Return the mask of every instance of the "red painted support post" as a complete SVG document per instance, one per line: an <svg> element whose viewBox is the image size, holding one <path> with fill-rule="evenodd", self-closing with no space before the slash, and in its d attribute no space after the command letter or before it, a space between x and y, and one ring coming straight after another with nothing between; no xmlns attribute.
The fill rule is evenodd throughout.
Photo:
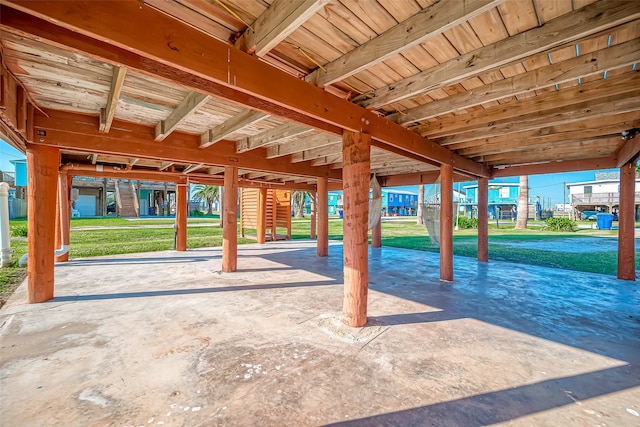
<svg viewBox="0 0 640 427"><path fill-rule="evenodd" d="M223 244L222 267L222 272L234 272L237 268L237 208L238 186L238 167L226 166L224 173L224 206Z"/></svg>
<svg viewBox="0 0 640 427"><path fill-rule="evenodd" d="M344 131L342 145L343 158L344 218L343 226L344 276L343 323L352 327L362 327L366 325L367 319L368 273L368 204L370 164L370 136L366 134Z"/></svg>
<svg viewBox="0 0 640 427"><path fill-rule="evenodd" d="M310 238L312 239L316 239L316 196L317 198L316 192L311 192L310 197L311 201L310 210L311 208L310 217Z"/></svg>
<svg viewBox="0 0 640 427"><path fill-rule="evenodd" d="M478 252L478 262L488 262L488 178L479 178L478 183Z"/></svg>
<svg viewBox="0 0 640 427"><path fill-rule="evenodd" d="M49 300L54 297L54 269L56 201L58 171L60 162L60 152L58 148L47 146L29 144L26 154L28 177L28 302L37 303Z"/></svg>
<svg viewBox="0 0 640 427"><path fill-rule="evenodd" d="M317 182L318 204L318 223L317 246L317 256L322 257L328 256L328 182L327 178L318 178Z"/></svg>
<svg viewBox="0 0 640 427"><path fill-rule="evenodd" d="M635 266L635 175L635 160L622 166L620 170L620 189L619 212L618 249L618 279L624 280L635 281L636 277Z"/></svg>
<svg viewBox="0 0 640 427"><path fill-rule="evenodd" d="M185 180L181 180L176 183L177 190L176 195L176 251L187 251L187 227L188 205L188 195L187 197L188 184Z"/></svg>
<svg viewBox="0 0 640 427"><path fill-rule="evenodd" d="M258 188L257 215L257 224L256 228L257 242L260 244L264 244L266 239L267 201L267 188ZM276 214L274 208L273 217L275 218ZM273 206L275 206L275 199L274 201ZM272 227L272 230L276 227Z"/></svg>
<svg viewBox="0 0 640 427"><path fill-rule="evenodd" d="M444 163L441 167L441 200L440 223L440 280L447 281L453 281L453 187L453 167Z"/></svg>
<svg viewBox="0 0 640 427"><path fill-rule="evenodd" d="M70 245L70 187L69 187L72 177L65 173L58 174L58 187L56 217L56 240L55 247L59 248ZM69 253L68 250L65 254L55 257L55 262L67 262L69 258Z"/></svg>

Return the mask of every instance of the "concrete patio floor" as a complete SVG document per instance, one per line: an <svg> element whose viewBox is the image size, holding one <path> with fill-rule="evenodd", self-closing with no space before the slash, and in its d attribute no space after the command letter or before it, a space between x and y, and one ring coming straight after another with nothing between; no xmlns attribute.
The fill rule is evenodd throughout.
<svg viewBox="0 0 640 427"><path fill-rule="evenodd" d="M369 324L359 331L340 326L339 317L342 305L342 244L332 242L328 259L315 257L315 241L293 241L239 246L239 272L222 275L220 248L135 254L77 260L56 266L56 299L43 304L27 305L25 283L0 311L0 424L13 426L58 425L80 426L343 425L394 425L473 426L489 424L623 426L640 425L640 285L606 276L496 262L483 265L472 259L455 257L455 283L439 283L437 254L390 248L370 250Z"/></svg>

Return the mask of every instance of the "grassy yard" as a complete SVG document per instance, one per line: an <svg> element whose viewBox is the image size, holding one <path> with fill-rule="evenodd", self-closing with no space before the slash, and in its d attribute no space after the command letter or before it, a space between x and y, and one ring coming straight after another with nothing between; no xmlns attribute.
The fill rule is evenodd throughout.
<svg viewBox="0 0 640 427"><path fill-rule="evenodd" d="M566 239L579 239L589 236L617 236L617 231L584 229L571 233L548 232L534 222L528 230L514 230L512 223L501 223L498 230L494 224L489 225L489 259L615 275L617 266L617 253L613 251L604 251L575 254L518 247L514 249L509 243ZM167 218L131 221L119 218L75 219L71 221L70 239L71 243L70 258L79 258L140 252L167 250L172 248L174 239L173 218ZM432 244L424 226L408 221L384 221L382 226L383 246L438 252L438 246ZM189 224L211 224L211 226L188 227L188 248L194 248L220 246L222 242L222 231L218 224L220 219L216 218L189 218ZM27 237L12 237L13 267L0 269L0 306L5 298L24 277L26 273L24 269L17 268L17 261L27 250ZM477 230L459 230L454 232L454 255L477 257ZM304 239L309 237L309 219L292 219L292 239ZM332 218L329 222L329 239L342 240L342 221ZM11 221L12 226L26 228L26 220ZM144 228L140 225L168 225L168 228ZM255 241L239 237L238 244L251 243ZM88 230L84 227L128 227L124 228L105 228ZM636 267L640 267L640 253L636 257Z"/></svg>

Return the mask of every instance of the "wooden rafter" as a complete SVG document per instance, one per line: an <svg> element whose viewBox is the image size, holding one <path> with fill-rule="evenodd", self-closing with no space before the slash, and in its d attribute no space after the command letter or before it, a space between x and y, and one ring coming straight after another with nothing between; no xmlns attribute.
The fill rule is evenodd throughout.
<svg viewBox="0 0 640 427"><path fill-rule="evenodd" d="M259 134L248 137L242 140L237 143L237 152L241 153L277 142L280 140L304 134L311 131L313 129L294 123L286 123L263 132Z"/></svg>
<svg viewBox="0 0 640 427"><path fill-rule="evenodd" d="M108 133L111 127L115 114L115 112L126 75L127 69L123 67L114 66L112 79L107 101L106 107L100 110L100 115L101 119L100 120L99 129L101 132Z"/></svg>
<svg viewBox="0 0 640 427"><path fill-rule="evenodd" d="M489 172L486 166L457 155L444 148L369 111L273 68L202 33L155 10L126 2L109 3L95 2L79 4L73 1L60 1L53 4L16 0L9 2L31 15L1 5L2 25L6 28L51 40L109 62L116 61L134 68L141 73L154 75L212 95L221 97L255 108L263 108L266 112L337 134L342 134L343 129L368 133L376 140L420 156L426 160L452 164L455 168L476 176L488 176ZM142 28L127 24L134 18L143 22L153 22L157 24ZM85 21L87 15L102 16L100 20ZM33 15L43 16L55 20L55 24ZM165 28L172 28L171 34L165 34ZM120 49L116 46L128 46L131 50ZM110 40L111 45L101 41ZM208 52L205 59L201 53Z"/></svg>
<svg viewBox="0 0 640 427"><path fill-rule="evenodd" d="M600 73L621 67L628 66L640 61L640 40L637 39L605 49L539 68L530 72L520 74L488 84L470 91L466 91L407 110L387 116L388 119L401 124L410 124L414 122L479 105L511 96L526 93Z"/></svg>
<svg viewBox="0 0 640 427"><path fill-rule="evenodd" d="M202 134L200 148L206 148L226 138L233 133L245 127L256 123L269 116L259 111L249 110L244 110L218 126Z"/></svg>
<svg viewBox="0 0 640 427"><path fill-rule="evenodd" d="M98 159L98 154L92 154L91 157L91 164L95 165Z"/></svg>
<svg viewBox="0 0 640 427"><path fill-rule="evenodd" d="M291 156L291 161L295 163L300 162L317 159L322 157L336 155L340 156L341 150L340 140L336 143L328 145L322 147L309 149L301 152L296 153Z"/></svg>
<svg viewBox="0 0 640 427"><path fill-rule="evenodd" d="M194 113L205 104L212 97L197 92L191 91L169 115L165 120L158 122L155 128L155 141L162 141L182 123L186 119Z"/></svg>
<svg viewBox="0 0 640 427"><path fill-rule="evenodd" d="M454 58L441 64L387 86L381 87L361 98L353 99L364 107L371 108L387 105L430 90L446 87L520 61L525 58L553 48L572 43L579 39L636 19L640 18L640 2L632 0L625 2L596 2L547 22L543 27L537 27Z"/></svg>
<svg viewBox="0 0 640 427"><path fill-rule="evenodd" d="M186 174L188 174L196 171L197 170L201 169L206 166L205 165L204 163L200 163L198 164L194 164L190 165L184 169L183 173Z"/></svg>
<svg viewBox="0 0 640 427"><path fill-rule="evenodd" d="M196 164L203 163L209 166L233 166L245 169L269 171L269 172L314 177L325 177L335 180L341 180L341 173L326 167L313 167L308 164L292 164L284 158L266 159L264 149L254 150L239 156L235 151L234 141L222 141L216 144L216 150L203 150L199 148L200 138L196 135L174 132L166 138L166 144L159 144L154 141L153 127L115 120L116 125L108 135L97 131L98 118L84 115L53 110L45 110L47 116L39 112L34 113L34 130L46 133L46 136L41 136L37 142L41 144L50 145L69 150L93 153L103 153L116 156L145 158L159 160L170 163L187 164Z"/></svg>
<svg viewBox="0 0 640 427"><path fill-rule="evenodd" d="M321 69L319 68L307 76L306 80L318 86L322 86L332 84L381 62L428 39L438 35L502 3L505 0L457 0L453 2L436 2L392 28L327 64Z"/></svg>
<svg viewBox="0 0 640 427"><path fill-rule="evenodd" d="M235 43L236 47L249 53L253 53L259 57L261 57L265 55L312 16L321 8L332 0L299 0L295 1L287 0L275 0L254 22L251 27L246 29L242 35Z"/></svg>

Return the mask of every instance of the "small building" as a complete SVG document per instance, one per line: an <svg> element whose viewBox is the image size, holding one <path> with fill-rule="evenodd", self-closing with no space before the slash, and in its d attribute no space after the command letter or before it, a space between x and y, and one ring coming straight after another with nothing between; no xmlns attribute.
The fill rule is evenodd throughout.
<svg viewBox="0 0 640 427"><path fill-rule="evenodd" d="M619 172L596 172L594 181L590 181L571 183L567 184L569 194L572 213L575 219L580 219L583 212L588 211L606 212L616 214L619 208L619 202L620 180ZM636 221L639 218L640 194L636 192L635 197L635 203ZM640 179L636 178L636 188L639 188Z"/></svg>
<svg viewBox="0 0 640 427"><path fill-rule="evenodd" d="M417 214L418 194L409 191L388 189L382 189L382 212L383 216L411 216ZM343 195L342 191L333 191L328 193L329 215L338 215L343 208Z"/></svg>
<svg viewBox="0 0 640 427"><path fill-rule="evenodd" d="M498 214L501 219L514 219L513 208L518 206L519 187L519 183L490 182L488 188L488 210L490 219L495 219ZM470 217L477 217L478 197L478 184L472 184L463 187L466 192L466 200L460 204L464 209L464 214Z"/></svg>

